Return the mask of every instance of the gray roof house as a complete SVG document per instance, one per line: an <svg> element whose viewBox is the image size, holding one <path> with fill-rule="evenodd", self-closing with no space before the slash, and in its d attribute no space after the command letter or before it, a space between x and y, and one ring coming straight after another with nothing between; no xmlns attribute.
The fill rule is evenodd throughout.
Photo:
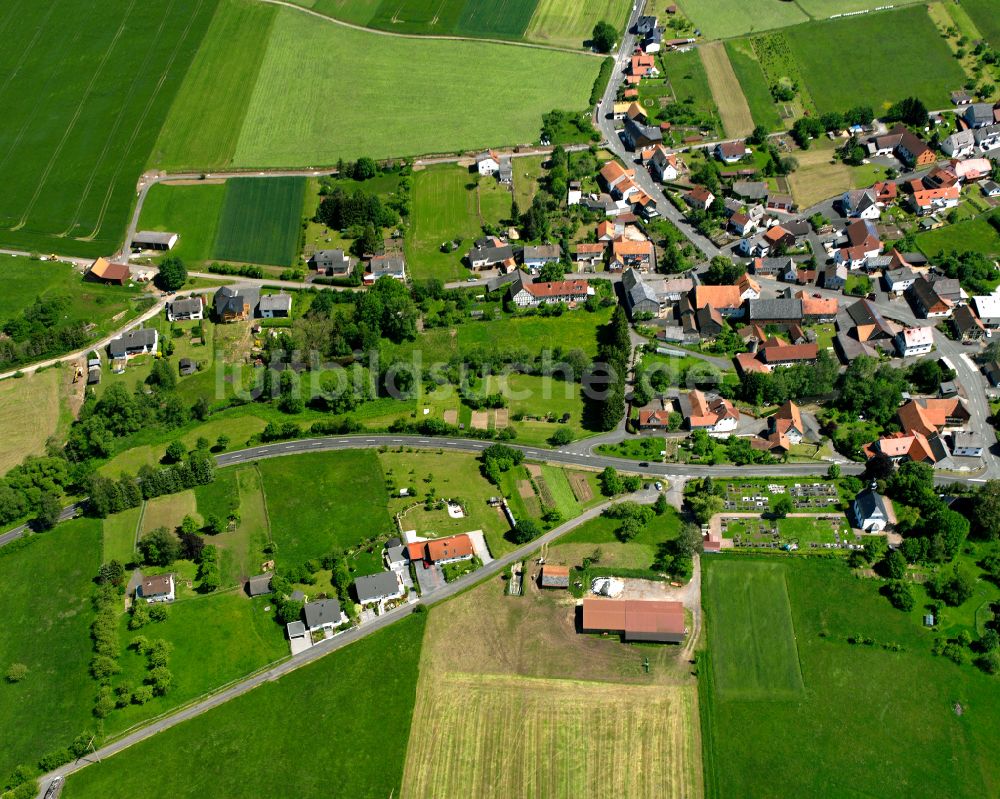
<svg viewBox="0 0 1000 799"><path fill-rule="evenodd" d="M386 571L375 574L359 577L353 582L358 601L361 605L377 602L382 600L402 597L404 589L400 580L396 573L392 571Z"/></svg>
<svg viewBox="0 0 1000 799"><path fill-rule="evenodd" d="M622 285L629 311L634 318L637 314L649 313L656 317L660 317L670 304L665 298L661 298L651 286L645 281L640 273L631 268L624 271L622 278Z"/></svg>
<svg viewBox="0 0 1000 799"><path fill-rule="evenodd" d="M158 331L154 328L140 328L126 333L121 336L111 340L108 345L109 354L111 358L116 359L132 357L138 355L151 353L156 351L158 344Z"/></svg>
<svg viewBox="0 0 1000 799"><path fill-rule="evenodd" d="M642 148L649 147L662 142L663 138L661 128L641 124L630 118L627 118L624 123L624 140L627 147L631 150L637 150Z"/></svg>
<svg viewBox="0 0 1000 799"><path fill-rule="evenodd" d="M779 298L775 299L768 299L746 300L747 306L746 320L752 322L764 322L773 321L777 322L794 321L801 321L803 317L802 300L795 298Z"/></svg>
<svg viewBox="0 0 1000 799"><path fill-rule="evenodd" d="M399 538L391 538L386 543L384 549L384 555L387 566L390 568L405 566L408 562L406 549Z"/></svg>
<svg viewBox="0 0 1000 799"><path fill-rule="evenodd" d="M271 593L271 580L273 575L270 571L263 574L250 577L247 584L247 589L250 596L259 596Z"/></svg>
<svg viewBox="0 0 1000 799"><path fill-rule="evenodd" d="M259 315L263 318L285 318L291 315L292 297L284 292L279 294L265 295L261 296L259 302L258 307Z"/></svg>
<svg viewBox="0 0 1000 799"><path fill-rule="evenodd" d="M995 123L993 105L989 103L974 103L967 106L962 116L970 128L980 128Z"/></svg>
<svg viewBox="0 0 1000 799"><path fill-rule="evenodd" d="M767 184L762 181L735 181L732 186L733 193L737 196L747 200L765 200L769 192Z"/></svg>
<svg viewBox="0 0 1000 799"><path fill-rule="evenodd" d="M400 255L376 255L369 262L369 270L364 276L364 282L369 285L383 276L388 276L398 280L406 281L405 259Z"/></svg>
<svg viewBox="0 0 1000 799"><path fill-rule="evenodd" d="M333 275L347 275L351 270L351 262L350 257L346 255L342 249L332 249L330 250L318 250L314 252L309 261L310 266L318 271L324 272L328 272Z"/></svg>
<svg viewBox="0 0 1000 799"><path fill-rule="evenodd" d="M166 312L168 321L199 320L203 318L203 303L201 297L193 297L174 300L166 305Z"/></svg>
<svg viewBox="0 0 1000 799"><path fill-rule="evenodd" d="M331 629L345 622L346 618L337 599L325 599L307 603L304 607L305 626L312 632L324 628Z"/></svg>
<svg viewBox="0 0 1000 799"><path fill-rule="evenodd" d="M259 301L259 288L245 286L237 288L229 286L223 286L215 294L213 300L214 311L218 319L222 321L232 321L238 319L252 319Z"/></svg>
<svg viewBox="0 0 1000 799"><path fill-rule="evenodd" d="M853 525L866 532L879 533L883 531L893 519L889 509L888 501L873 488L869 487L858 494L851 503L849 516Z"/></svg>

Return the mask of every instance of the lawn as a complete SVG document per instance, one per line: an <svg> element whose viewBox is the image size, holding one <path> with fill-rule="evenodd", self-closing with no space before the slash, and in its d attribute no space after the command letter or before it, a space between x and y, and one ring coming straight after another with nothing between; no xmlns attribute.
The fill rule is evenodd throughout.
<svg viewBox="0 0 1000 799"><path fill-rule="evenodd" d="M185 184L165 183L155 184L148 193L140 216L139 229L177 232L179 236L178 242L170 254L181 258L186 264L193 265L213 259L220 214L227 191L227 185L222 182L194 182Z"/></svg>
<svg viewBox="0 0 1000 799"><path fill-rule="evenodd" d="M239 138L241 124L257 81L264 52L278 8L252 0L221 0L200 47L186 74L150 157L151 166L171 171L194 170L230 164Z"/></svg>
<svg viewBox="0 0 1000 799"><path fill-rule="evenodd" d="M164 527L172 531L180 525L185 515L189 515L198 520L196 496L192 488L178 493L160 496L146 501L143 511L140 538L158 527Z"/></svg>
<svg viewBox="0 0 1000 799"><path fill-rule="evenodd" d="M261 460L259 464L272 537L277 547L277 557L288 564L298 564L330 554L333 550L352 548L365 540L394 530L391 520L385 509L387 498L384 479L376 452L354 451L313 453Z"/></svg>
<svg viewBox="0 0 1000 799"><path fill-rule="evenodd" d="M626 543L619 541L614 532L621 526L620 521L602 516L586 522L560 539L549 548L548 557L550 561L580 568L584 558L590 558L596 566L603 568L613 567L625 569L650 570L655 559L659 545L680 535L681 521L678 513L671 508L661 516L654 516L633 540ZM595 558L595 550L599 551L599 557Z"/></svg>
<svg viewBox="0 0 1000 799"><path fill-rule="evenodd" d="M949 92L966 81L964 74L922 5L893 11L813 23L789 29L785 34L791 52L799 64L807 88L821 113L845 110L858 105L870 105L878 115L894 102L909 96L919 96L931 109L949 106ZM830 52L852 52L852 58L838 60L836 68L831 69ZM886 63L894 65L888 70L883 68Z"/></svg>
<svg viewBox="0 0 1000 799"><path fill-rule="evenodd" d="M682 0L679 4L684 13L707 38L729 38L751 32L760 32L805 22L809 19L798 4L785 2L781 0L761 0L751 3L740 0Z"/></svg>
<svg viewBox="0 0 1000 799"><path fill-rule="evenodd" d="M399 793L415 697L416 674L426 616L412 616L358 642L164 732L70 778L62 794L67 799L126 795L142 791L165 792L178 799L210 795L251 797L294 796L298 799L324 799L331 795L331 773L303 756L307 742L319 743L324 762L340 764L335 777L337 794L362 799L379 799Z"/></svg>
<svg viewBox="0 0 1000 799"><path fill-rule="evenodd" d="M109 516L102 521L103 562L116 560L124 565L130 563L135 552L136 534L143 507L139 506Z"/></svg>
<svg viewBox="0 0 1000 799"><path fill-rule="evenodd" d="M30 455L44 455L47 439L58 431L60 417L60 381L69 373L62 367L45 369L42 373L31 373L20 379L9 379L0 381L0 438L4 443L0 451L0 475L4 474Z"/></svg>
<svg viewBox="0 0 1000 799"><path fill-rule="evenodd" d="M4 191L0 201L0 240L7 246L37 251L94 256L113 252L121 242L138 179L172 101L212 17L217 0L152 0L142 3L114 0L96 4L79 0L58 4L23 2L8 3L0 26L9 45L0 54L0 106L4 111L4 123L0 132L0 170L4 175ZM46 44L59 43L56 53Z"/></svg>
<svg viewBox="0 0 1000 799"><path fill-rule="evenodd" d="M138 631L128 631L126 615L122 617L119 635L122 651L119 663L122 670L119 679L140 685L147 670L147 658L126 647L139 634L150 640L166 640L170 646L169 667L174 678L172 690L162 697L155 697L143 706L132 705L114 712L106 722L108 732L112 734L177 707L287 656L288 648L282 625L275 622L273 609L265 610L270 601L266 598L250 599L239 588L175 602L169 605L167 621L147 625Z"/></svg>
<svg viewBox="0 0 1000 799"><path fill-rule="evenodd" d="M729 40L725 44L729 59L749 107L755 124L764 126L769 130L780 130L783 125L782 120L761 67L748 40Z"/></svg>
<svg viewBox="0 0 1000 799"><path fill-rule="evenodd" d="M262 552L270 537L267 514L259 475L254 465L218 470L214 482L194 488L198 514L204 521L211 514L225 521L234 511L238 514L239 522L236 527L210 537L206 540L218 549L222 586L242 585L251 575L260 572L259 564L266 559Z"/></svg>
<svg viewBox="0 0 1000 799"><path fill-rule="evenodd" d="M560 380L550 377L518 374L490 376L483 390L487 393L499 392L508 398L508 408L513 427L518 430L518 440L522 440L521 432L527 433L526 438L534 438L543 441L551 436L561 426L568 426L577 438L583 434L582 422L583 404L580 383ZM564 424L560 421L568 414L569 418ZM525 417L524 421L517 421L518 416Z"/></svg>
<svg viewBox="0 0 1000 799"><path fill-rule="evenodd" d="M525 35L526 39L542 43L571 48L579 48L591 37L594 26L598 20L608 21L620 31L624 28L629 9L628 3L621 0L539 0Z"/></svg>
<svg viewBox="0 0 1000 799"><path fill-rule="evenodd" d="M542 165L547 159L543 156L531 156L513 160L513 188L514 196L519 208L523 210L529 208L539 188L539 182L545 171Z"/></svg>
<svg viewBox="0 0 1000 799"><path fill-rule="evenodd" d="M697 113L699 118L705 120L711 119L721 131L721 125L703 61L698 50L672 51L662 54L662 63L676 98L676 102L688 105Z"/></svg>
<svg viewBox="0 0 1000 799"><path fill-rule="evenodd" d="M0 254L0 282L3 286L3 292L0 292L0 323L16 316L32 304L37 297L52 294L70 294L80 283L79 275L69 263L36 260L23 257Z"/></svg>
<svg viewBox="0 0 1000 799"><path fill-rule="evenodd" d="M918 234L916 240L921 251L933 258L943 251L948 253L952 250L965 251L970 250L993 256L1000 255L1000 233L988 220L988 214ZM995 217L1000 220L1000 213Z"/></svg>
<svg viewBox="0 0 1000 799"><path fill-rule="evenodd" d="M235 151L234 164L242 166L317 166L363 155L383 158L523 143L538 140L542 113L554 108L585 108L601 61L587 56L466 41L418 40L383 36L319 22L299 11L283 8L277 14ZM441 75L458 75L460 79L441 81Z"/></svg>
<svg viewBox="0 0 1000 799"><path fill-rule="evenodd" d="M444 281L453 281L470 275L462 261L473 240L482 235L482 226L487 223L494 224L509 216L511 209L509 192L490 177L481 178L471 173L468 168L451 165L440 165L417 171L413 175L411 227L405 239L405 254L409 270L414 280L436 277ZM486 210L494 213L481 213L481 197L494 195L502 191L503 207L497 202L486 202ZM458 239L463 242L455 252L441 253L442 243Z"/></svg>
<svg viewBox="0 0 1000 799"><path fill-rule="evenodd" d="M627 438L620 442L612 444L599 444L596 451L613 457L626 458L639 461L663 462L666 440L661 436L642 436Z"/></svg>
<svg viewBox="0 0 1000 799"><path fill-rule="evenodd" d="M535 316L484 321L470 321L451 329L439 328L424 332L415 341L386 347L386 357L395 360L410 357L419 351L426 367L435 362L446 362L455 355L465 352L502 350L511 353L539 354L546 351L579 349L590 355L596 354L596 328L610 319L610 309L603 309L593 313L582 310L569 311L558 317Z"/></svg>
<svg viewBox="0 0 1000 799"><path fill-rule="evenodd" d="M390 488L395 490L397 497L389 500L389 512L394 515L405 511L402 521L403 530L414 529L420 536L439 537L482 529L492 554L497 557L514 548L503 536L510 529L503 515L495 508L486 504L489 498L498 494L498 490L481 475L477 458L471 454L418 450L411 452L393 451L379 452L378 457ZM464 518L452 519L444 509L426 510L420 502L428 496L432 489L436 498L461 500L467 513ZM414 497L398 497L398 490L405 487L414 490Z"/></svg>
<svg viewBox="0 0 1000 799"><path fill-rule="evenodd" d="M834 161L834 150L836 143L825 138L814 142L808 151L796 151L791 155L798 161L799 167L786 178L796 203L802 209L808 208L825 199L843 192L845 186L852 186L852 177L850 169L840 161Z"/></svg>
<svg viewBox="0 0 1000 799"><path fill-rule="evenodd" d="M241 178L228 181L218 229L218 236L213 249L213 256L221 260L288 266L296 262L306 181L305 177L275 177L271 178Z"/></svg>
<svg viewBox="0 0 1000 799"><path fill-rule="evenodd" d="M904 797L921 796L978 797L996 795L1000 789L994 755L1000 740L1000 728L994 723L1000 708L996 679L929 654L936 632L922 628L911 615L898 612L878 592L879 583L855 578L844 564L819 558L755 559L703 558L710 663L700 670L703 743L708 796L857 796ZM746 671L747 649L726 646L737 641L748 625L758 626L737 603L745 583L756 584L763 568L771 591L787 591L795 643L784 638L783 646L798 652L794 665L806 689L787 702L781 675L772 683L778 692L762 684L749 702L729 694L754 684L754 672ZM773 607L773 600L749 594L754 617ZM859 635L876 641L872 646L852 645L848 639ZM883 647L898 644L900 652Z"/></svg>
<svg viewBox="0 0 1000 799"><path fill-rule="evenodd" d="M68 745L79 733L94 726L91 708L96 687L87 670L92 651L89 627L93 617L90 599L93 579L101 562L101 522L90 518L63 523L47 534L31 537L25 545L10 545L0 550L0 568L4 575L4 587L0 595L0 616L4 621L4 632L0 639L0 668L4 673L12 663L21 662L29 668L28 675L19 683L0 682L0 716L5 721L0 727L0 775L8 776L19 763L33 766L40 757L59 747Z"/></svg>

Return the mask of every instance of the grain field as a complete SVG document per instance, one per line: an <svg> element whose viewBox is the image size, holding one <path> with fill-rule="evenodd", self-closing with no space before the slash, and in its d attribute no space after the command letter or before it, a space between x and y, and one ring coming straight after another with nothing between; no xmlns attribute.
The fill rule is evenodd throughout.
<svg viewBox="0 0 1000 799"><path fill-rule="evenodd" d="M708 79L712 95L719 112L726 135L731 138L742 138L747 136L754 130L754 124L750 109L723 43L713 42L698 48Z"/></svg>

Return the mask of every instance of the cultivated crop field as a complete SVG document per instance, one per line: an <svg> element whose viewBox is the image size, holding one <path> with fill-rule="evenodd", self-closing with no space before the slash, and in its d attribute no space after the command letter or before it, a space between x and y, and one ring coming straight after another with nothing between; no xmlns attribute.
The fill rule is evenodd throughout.
<svg viewBox="0 0 1000 799"><path fill-rule="evenodd" d="M726 47L720 42L703 45L698 50L702 60L713 99L718 108L725 134L729 137L740 138L748 136L753 130L754 122L749 105L740 85L728 56Z"/></svg>
<svg viewBox="0 0 1000 799"><path fill-rule="evenodd" d="M69 778L62 794L67 799L83 799L127 795L147 791L169 794L177 799L199 799L208 795L256 797L294 796L298 799L329 799L333 779L337 795L365 799L380 799L399 794L415 695L416 674L426 616L412 616L343 649L157 735ZM325 768L311 767L310 751L340 765L334 776Z"/></svg>
<svg viewBox="0 0 1000 799"><path fill-rule="evenodd" d="M49 368L39 374L31 373L20 379L9 379L0 381L0 434L4 443L0 450L0 475L4 474L29 455L43 455L47 439L56 433L60 416L60 380L66 376L65 367Z"/></svg>
<svg viewBox="0 0 1000 799"><path fill-rule="evenodd" d="M510 193L492 178L480 178L469 172L468 168L451 165L441 165L413 172L412 224L405 241L407 265L414 280L436 277L444 281L453 281L470 274L461 261L474 239L482 235L482 225L486 223L495 224L510 215ZM505 205L502 214L481 217L479 195L502 192ZM440 249L442 242L460 239L464 242L456 252L442 253Z"/></svg>
<svg viewBox="0 0 1000 799"><path fill-rule="evenodd" d="M923 628L915 615L896 611L879 592L879 583L857 578L840 562L817 558L741 559L702 558L706 590L703 595L709 639L709 660L699 675L708 796L923 796L978 797L996 795L1000 788L995 762L1000 733L995 721L1000 709L996 678L930 653L934 638L941 633ZM754 585L766 588L759 575L764 568L771 590L786 589L804 689L790 702L785 679L776 672L768 682L756 684L754 695L734 696L729 691L752 682L756 673L747 667L748 650L726 644L736 642L746 622L746 612L733 607L745 593L741 586L750 583L750 612L757 616L775 604L753 596ZM848 642L857 635L875 641L869 647Z"/></svg>
<svg viewBox="0 0 1000 799"><path fill-rule="evenodd" d="M32 538L26 546L0 549L0 570L5 575L0 600L0 617L4 622L4 632L0 639L0 669L5 673L10 664L20 662L28 667L28 675L19 683L0 682L0 715L5 721L0 727L0 774L9 775L18 764L32 765L47 752L69 743L94 720L91 714L95 685L87 670L92 651L89 629L93 616L90 599L93 579L101 560L101 523L92 519L80 519L58 525L53 531Z"/></svg>
<svg viewBox="0 0 1000 799"><path fill-rule="evenodd" d="M780 564L755 563L747 565L727 559L721 565L705 572L706 607L710 609L710 648L713 654L714 684L718 697L728 699L782 698L792 699L801 694L803 689L787 592L784 580L784 567Z"/></svg>
<svg viewBox="0 0 1000 799"><path fill-rule="evenodd" d="M679 4L684 13L707 38L727 38L741 35L751 31L758 32L797 24L808 21L808 17L797 3L784 2L780 0L755 0L751 2L744 0L682 0Z"/></svg>
<svg viewBox="0 0 1000 799"><path fill-rule="evenodd" d="M241 124L258 78L264 50L279 8L254 0L221 0L205 36L204 43L193 60L155 145L150 161L152 166L173 171L194 170L229 164L239 139Z"/></svg>
<svg viewBox="0 0 1000 799"><path fill-rule="evenodd" d="M276 177L272 178L241 178L228 181L213 253L214 257L224 260L285 266L291 266L296 258L306 182L305 177Z"/></svg>
<svg viewBox="0 0 1000 799"><path fill-rule="evenodd" d="M10 0L0 15L0 33L9 45L0 52L0 105L4 111L4 123L0 130L0 167L6 187L0 200L0 238L6 245L40 251L92 255L108 253L120 244L137 181L181 81L211 19L217 0L151 0L141 3L116 0L101 2L36 3L29 0Z"/></svg>
<svg viewBox="0 0 1000 799"><path fill-rule="evenodd" d="M792 52L801 69L806 85L820 113L845 110L858 105L870 105L878 115L892 103L908 96L919 96L931 109L949 106L949 92L966 81L964 74L922 6L893 11L815 23L789 29L785 34ZM852 57L837 60L835 68L831 68L830 52L850 52ZM886 63L892 63L892 69L883 68Z"/></svg>
<svg viewBox="0 0 1000 799"><path fill-rule="evenodd" d="M544 680L507 676L462 674L440 679L421 677L403 780L403 797L418 799L454 796L576 797L581 796L688 797L700 795L696 725L695 692L693 686L645 687L567 680Z"/></svg>
<svg viewBox="0 0 1000 799"><path fill-rule="evenodd" d="M366 539L395 529L386 510L387 496L383 474L376 453L369 450L314 453L261 460L259 465L273 539L284 563L295 564L330 554L334 549L351 547Z"/></svg>
<svg viewBox="0 0 1000 799"><path fill-rule="evenodd" d="M381 158L529 142L538 138L542 113L553 108L584 108L600 64L599 58L528 48L513 51L507 46L462 41L418 40L381 36L322 22L298 11L282 8L275 19L254 91L248 104L233 162L242 166L317 166L363 155ZM210 43L228 50L228 43L221 41Z"/></svg>
<svg viewBox="0 0 1000 799"><path fill-rule="evenodd" d="M620 31L624 29L630 7L624 0L540 0L525 33L525 38L536 42L571 48L579 48L591 37L594 26L598 20L608 21Z"/></svg>

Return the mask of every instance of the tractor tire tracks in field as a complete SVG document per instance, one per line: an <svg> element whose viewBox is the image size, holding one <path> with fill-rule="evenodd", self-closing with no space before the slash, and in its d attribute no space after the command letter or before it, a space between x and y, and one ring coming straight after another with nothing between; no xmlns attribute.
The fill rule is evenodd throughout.
<svg viewBox="0 0 1000 799"><path fill-rule="evenodd" d="M399 38L418 40L431 40L460 41L480 43L489 43L553 51L602 58L607 56L582 49L573 49L537 43L484 37L467 37L454 35L432 34L419 34L401 33L372 28L348 22L296 4L287 0L257 0L257 2L284 7L351 29L367 33Z"/></svg>

